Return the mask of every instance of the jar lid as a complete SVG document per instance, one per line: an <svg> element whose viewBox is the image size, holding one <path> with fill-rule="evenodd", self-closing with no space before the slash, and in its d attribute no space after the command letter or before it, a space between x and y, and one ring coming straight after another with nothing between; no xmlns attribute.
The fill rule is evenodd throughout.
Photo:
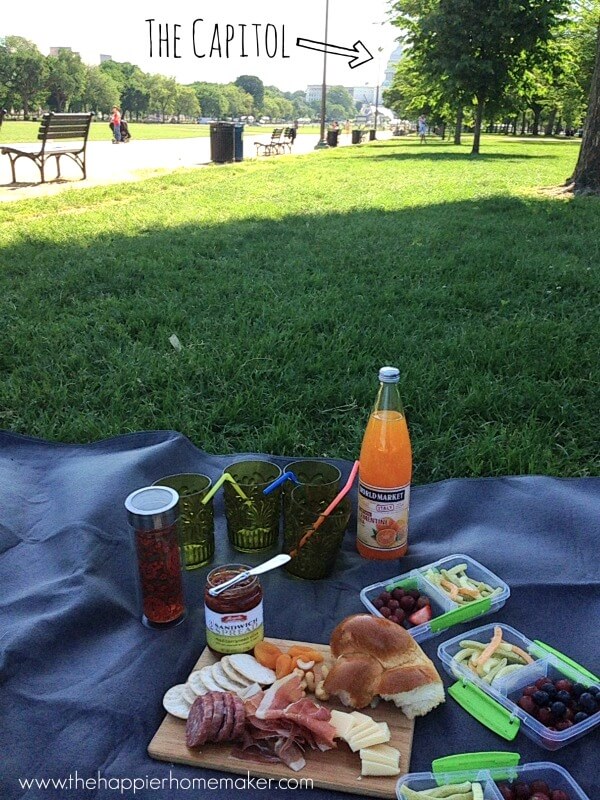
<svg viewBox="0 0 600 800"><path fill-rule="evenodd" d="M380 382L387 383L399 383L399 369L395 367L387 366L383 366L379 371L379 378Z"/></svg>
<svg viewBox="0 0 600 800"><path fill-rule="evenodd" d="M125 506L130 524L139 529L150 530L164 528L174 523L178 516L178 509L179 495L174 489L164 486L152 486L139 489L131 493L125 500Z"/></svg>

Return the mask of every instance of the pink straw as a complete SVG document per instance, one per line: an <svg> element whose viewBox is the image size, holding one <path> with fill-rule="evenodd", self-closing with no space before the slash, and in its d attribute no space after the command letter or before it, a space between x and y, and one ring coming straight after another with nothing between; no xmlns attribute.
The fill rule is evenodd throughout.
<svg viewBox="0 0 600 800"><path fill-rule="evenodd" d="M297 548L290 553L292 558L296 556L298 552L322 524L325 520L349 492L355 480L359 467L359 460L355 461L346 484L325 510L318 518L312 526L302 538L298 544Z"/></svg>

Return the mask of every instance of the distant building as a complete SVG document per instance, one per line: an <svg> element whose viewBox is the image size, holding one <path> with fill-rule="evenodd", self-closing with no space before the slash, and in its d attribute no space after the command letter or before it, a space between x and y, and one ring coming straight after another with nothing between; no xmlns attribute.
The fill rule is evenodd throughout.
<svg viewBox="0 0 600 800"><path fill-rule="evenodd" d="M100 54L100 64L101 64L107 61L112 61L113 59L111 55L105 54Z"/></svg>
<svg viewBox="0 0 600 800"><path fill-rule="evenodd" d="M389 88L392 84L398 65L402 58L404 50L403 46L399 45L392 53L388 62L385 73L385 77L382 86L383 90Z"/></svg>
<svg viewBox="0 0 600 800"><path fill-rule="evenodd" d="M49 51L49 55L52 56L57 57L61 51L71 52L75 55L81 55L78 53L73 51L71 47L50 47Z"/></svg>

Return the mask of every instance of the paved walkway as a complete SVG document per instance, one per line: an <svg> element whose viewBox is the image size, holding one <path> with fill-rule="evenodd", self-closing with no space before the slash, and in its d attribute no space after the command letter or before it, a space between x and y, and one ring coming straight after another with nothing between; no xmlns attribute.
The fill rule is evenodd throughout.
<svg viewBox="0 0 600 800"><path fill-rule="evenodd" d="M195 138L133 141L126 144L114 145L110 142L88 142L87 163L88 178L84 181L79 180L82 172L67 158L62 159L61 171L66 179L55 183L39 184L39 170L29 159L20 159L17 163L17 184L11 184L11 174L8 156L0 156L0 202L33 198L55 194L67 188L85 189L94 186L140 180L169 172L181 167L202 167L210 163L210 137ZM298 134L294 145L293 155L313 152L319 138L316 134ZM255 141L270 141L270 132L262 135L250 134L244 137L244 152L246 158L255 158ZM351 144L351 135L341 134L339 144L343 146ZM53 175L54 164L52 160L48 169L48 174ZM378 138L388 138L390 133L380 132Z"/></svg>

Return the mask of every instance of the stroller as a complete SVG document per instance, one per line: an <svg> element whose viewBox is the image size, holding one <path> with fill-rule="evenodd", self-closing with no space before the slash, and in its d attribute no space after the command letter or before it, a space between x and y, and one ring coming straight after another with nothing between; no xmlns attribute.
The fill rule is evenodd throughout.
<svg viewBox="0 0 600 800"><path fill-rule="evenodd" d="M124 144L130 141L132 137L129 131L128 124L122 117L120 126L121 140ZM110 121L109 126L114 136L114 124ZM115 141L113 138L113 142Z"/></svg>

